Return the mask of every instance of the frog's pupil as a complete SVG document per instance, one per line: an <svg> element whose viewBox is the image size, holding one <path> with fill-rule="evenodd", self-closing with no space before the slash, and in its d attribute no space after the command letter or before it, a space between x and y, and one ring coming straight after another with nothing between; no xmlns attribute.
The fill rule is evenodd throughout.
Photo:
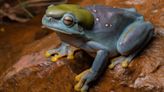
<svg viewBox="0 0 164 92"><path fill-rule="evenodd" d="M73 19L71 17L67 16L64 18L64 24L68 25L72 25L73 23Z"/></svg>

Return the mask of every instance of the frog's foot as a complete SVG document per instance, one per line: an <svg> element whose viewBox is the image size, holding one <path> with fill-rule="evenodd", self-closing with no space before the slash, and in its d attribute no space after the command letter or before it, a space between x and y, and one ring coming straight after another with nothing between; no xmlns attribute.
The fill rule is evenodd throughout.
<svg viewBox="0 0 164 92"><path fill-rule="evenodd" d="M51 61L54 62L58 61L59 59L63 57L67 57L67 59L74 59L74 54L77 49L78 48L76 48L64 43L63 42L59 48L57 48L53 49L46 52L45 55L47 58L50 57L51 57Z"/></svg>
<svg viewBox="0 0 164 92"><path fill-rule="evenodd" d="M69 45L64 43L63 42L60 46L60 47L49 50L45 52L45 57L48 57L46 58L53 56L59 57L60 56L64 54L65 53L67 53L67 50Z"/></svg>
<svg viewBox="0 0 164 92"><path fill-rule="evenodd" d="M120 57L117 57L113 59L112 59L111 63L108 67L111 69L112 69L118 64L122 64L120 65L124 68L127 68L129 64L132 60L132 56L126 57L122 56L118 56Z"/></svg>
<svg viewBox="0 0 164 92"><path fill-rule="evenodd" d="M88 69L86 70L75 77L75 80L79 82L75 85L75 88L74 86L75 91L86 92L88 91L89 85L88 84L96 78L96 74L91 71L93 70L90 69Z"/></svg>

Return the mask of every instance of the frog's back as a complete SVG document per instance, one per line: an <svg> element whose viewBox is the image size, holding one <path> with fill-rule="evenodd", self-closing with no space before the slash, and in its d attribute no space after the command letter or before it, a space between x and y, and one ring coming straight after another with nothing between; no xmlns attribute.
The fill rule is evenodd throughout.
<svg viewBox="0 0 164 92"><path fill-rule="evenodd" d="M94 5L92 6L87 6L86 9L92 12L92 13L94 17L94 21L95 19L94 24L93 31L97 32L102 31L100 32L105 31L112 31L116 30L116 26L118 29L118 25L120 29L122 29L128 25L129 24L136 20L136 18L140 17L141 15L135 12L129 11L125 9L114 8L107 6L98 5Z"/></svg>

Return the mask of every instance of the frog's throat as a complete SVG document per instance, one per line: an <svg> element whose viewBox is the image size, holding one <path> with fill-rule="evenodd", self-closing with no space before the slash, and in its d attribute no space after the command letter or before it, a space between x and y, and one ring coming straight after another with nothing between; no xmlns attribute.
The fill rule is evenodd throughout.
<svg viewBox="0 0 164 92"><path fill-rule="evenodd" d="M55 28L48 26L45 25L47 28L53 30L53 31L62 33L71 35L72 33L64 31L64 30L57 28Z"/></svg>

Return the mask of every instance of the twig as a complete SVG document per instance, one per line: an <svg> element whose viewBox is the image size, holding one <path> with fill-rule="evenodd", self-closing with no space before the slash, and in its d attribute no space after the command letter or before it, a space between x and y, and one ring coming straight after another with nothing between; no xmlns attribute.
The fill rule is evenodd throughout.
<svg viewBox="0 0 164 92"><path fill-rule="evenodd" d="M21 2L20 0L17 0L20 5L25 12L32 18L34 17L24 6Z"/></svg>
<svg viewBox="0 0 164 92"><path fill-rule="evenodd" d="M5 12L2 10L0 10L0 14L3 14L1 15L6 16L12 20L15 20L21 22L25 22L29 20L30 19L25 19L17 17L15 14L9 14Z"/></svg>

